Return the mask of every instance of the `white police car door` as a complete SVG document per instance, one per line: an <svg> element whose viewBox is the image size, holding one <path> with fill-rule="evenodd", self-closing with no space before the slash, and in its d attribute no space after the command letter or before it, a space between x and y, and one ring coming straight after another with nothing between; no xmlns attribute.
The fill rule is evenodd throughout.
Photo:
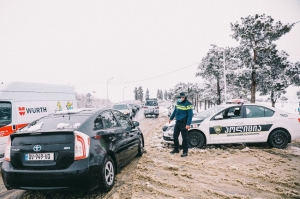
<svg viewBox="0 0 300 199"><path fill-rule="evenodd" d="M210 139L211 143L233 143L242 142L243 140L243 136L241 127L243 124L243 119L241 116L241 107L242 106L238 105L223 110L213 117L211 118L209 128Z"/></svg>
<svg viewBox="0 0 300 199"><path fill-rule="evenodd" d="M274 111L265 107L257 105L245 105L244 108L245 108L244 129L243 127L244 133L244 138L245 142L250 141L267 141L270 130L274 122L274 120L272 117L274 113Z"/></svg>

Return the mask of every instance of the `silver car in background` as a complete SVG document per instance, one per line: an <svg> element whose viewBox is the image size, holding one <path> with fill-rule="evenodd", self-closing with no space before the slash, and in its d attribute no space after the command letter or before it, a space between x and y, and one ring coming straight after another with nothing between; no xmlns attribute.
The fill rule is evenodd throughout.
<svg viewBox="0 0 300 199"><path fill-rule="evenodd" d="M157 100L148 100L145 102L144 109L144 114L146 118L149 116L153 116L158 117L159 115L159 108Z"/></svg>

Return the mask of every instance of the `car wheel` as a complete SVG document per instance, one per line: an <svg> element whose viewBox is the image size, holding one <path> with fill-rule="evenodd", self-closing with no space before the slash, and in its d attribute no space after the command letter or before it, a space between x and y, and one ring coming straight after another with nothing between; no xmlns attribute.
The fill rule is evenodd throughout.
<svg viewBox="0 0 300 199"><path fill-rule="evenodd" d="M115 166L113 161L111 157L109 156L107 156L104 161L101 176L101 180L100 185L103 190L107 192L111 190L114 184L115 178Z"/></svg>
<svg viewBox="0 0 300 199"><path fill-rule="evenodd" d="M287 131L281 130L275 130L274 133L273 131L269 137L268 142L271 146L271 147L280 148L280 149L285 148L288 144L288 136L286 132Z"/></svg>
<svg viewBox="0 0 300 199"><path fill-rule="evenodd" d="M139 141L138 154L139 157L141 157L144 152L144 147L142 137L141 137Z"/></svg>
<svg viewBox="0 0 300 199"><path fill-rule="evenodd" d="M190 131L188 136L189 140L189 147L192 148L194 147L201 148L204 146L205 139L203 135L204 134L202 134L199 132L195 131L191 131L191 133Z"/></svg>
<svg viewBox="0 0 300 199"><path fill-rule="evenodd" d="M146 113L145 115L144 115L146 119L147 117Z"/></svg>

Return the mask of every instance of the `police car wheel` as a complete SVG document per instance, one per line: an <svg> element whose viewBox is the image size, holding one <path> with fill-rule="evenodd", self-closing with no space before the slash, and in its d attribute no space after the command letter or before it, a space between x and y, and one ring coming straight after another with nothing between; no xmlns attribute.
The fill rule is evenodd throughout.
<svg viewBox="0 0 300 199"><path fill-rule="evenodd" d="M283 130L274 130L276 131L272 132L269 138L268 143L272 146L270 147L281 148L285 148L288 144L288 137L287 133Z"/></svg>
<svg viewBox="0 0 300 199"><path fill-rule="evenodd" d="M204 142L205 138L204 138L203 134L202 134L199 132L195 131L191 131L190 133L189 131L189 137L188 135L189 141L189 147L192 148L194 147L201 148L204 146Z"/></svg>
<svg viewBox="0 0 300 199"><path fill-rule="evenodd" d="M139 157L142 156L143 152L144 154L144 149L142 137L140 137L138 151L138 155Z"/></svg>
<svg viewBox="0 0 300 199"><path fill-rule="evenodd" d="M109 156L107 156L104 161L102 169L100 185L100 188L104 190L106 192L111 190L114 185L115 177L115 166L113 161L111 157Z"/></svg>

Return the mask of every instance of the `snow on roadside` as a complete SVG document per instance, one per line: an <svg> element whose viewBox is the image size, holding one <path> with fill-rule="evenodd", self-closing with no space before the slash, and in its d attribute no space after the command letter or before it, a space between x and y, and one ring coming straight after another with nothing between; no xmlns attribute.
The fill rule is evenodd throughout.
<svg viewBox="0 0 300 199"><path fill-rule="evenodd" d="M149 136L145 147L147 151L140 160L138 166L133 185L132 192L132 198L146 199L151 198L255 198L300 198L300 170L299 165L300 159L299 152L299 148L290 144L287 149L275 149L264 146L266 145L248 146L243 144L235 145L211 145L207 146L203 149L194 148L189 150L189 157L181 158L181 153L173 155L169 153L173 148L172 144L168 144L162 141L161 125L152 132Z"/></svg>

